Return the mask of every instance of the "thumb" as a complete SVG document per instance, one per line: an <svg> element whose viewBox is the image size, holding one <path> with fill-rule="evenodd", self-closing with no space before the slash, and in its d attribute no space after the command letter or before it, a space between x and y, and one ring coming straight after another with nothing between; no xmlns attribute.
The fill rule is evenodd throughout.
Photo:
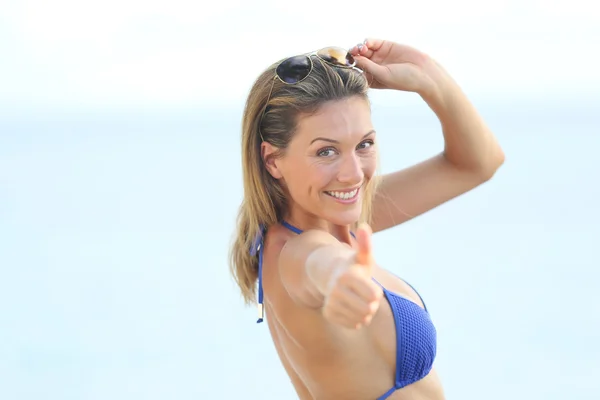
<svg viewBox="0 0 600 400"><path fill-rule="evenodd" d="M372 230L368 224L362 224L358 229L356 238L358 245L358 249L356 257L356 261L357 263L371 269L373 263L372 246Z"/></svg>
<svg viewBox="0 0 600 400"><path fill-rule="evenodd" d="M382 80L385 81L385 75L389 73L389 70L385 67L374 62L368 58L360 55L354 56L356 62L356 66L365 72L370 74L376 79L381 82Z"/></svg>

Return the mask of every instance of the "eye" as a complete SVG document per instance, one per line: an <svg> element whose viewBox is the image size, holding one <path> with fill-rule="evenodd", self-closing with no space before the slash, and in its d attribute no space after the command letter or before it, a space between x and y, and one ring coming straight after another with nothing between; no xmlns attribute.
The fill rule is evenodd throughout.
<svg viewBox="0 0 600 400"><path fill-rule="evenodd" d="M359 144L357 147L357 149L367 149L373 146L374 145L374 141L371 139L367 139Z"/></svg>
<svg viewBox="0 0 600 400"><path fill-rule="evenodd" d="M325 148L323 149L322 149L317 152L317 156L322 157L329 157L335 155L335 149L331 148Z"/></svg>

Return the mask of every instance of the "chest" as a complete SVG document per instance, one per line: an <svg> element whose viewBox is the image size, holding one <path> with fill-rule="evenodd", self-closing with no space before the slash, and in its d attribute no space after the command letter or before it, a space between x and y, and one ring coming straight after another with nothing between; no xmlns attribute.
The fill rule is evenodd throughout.
<svg viewBox="0 0 600 400"><path fill-rule="evenodd" d="M429 314L425 309L422 299L411 286L399 278L392 276L391 278L384 275L378 281L384 288L385 295L381 303L377 314L369 327L372 339L389 365L397 368L397 382L408 380L416 373L421 374L432 364L436 354L437 342L437 332Z"/></svg>

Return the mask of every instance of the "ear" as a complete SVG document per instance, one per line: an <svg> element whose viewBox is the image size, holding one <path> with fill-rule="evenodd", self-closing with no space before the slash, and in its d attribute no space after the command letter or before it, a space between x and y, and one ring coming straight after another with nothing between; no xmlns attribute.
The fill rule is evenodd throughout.
<svg viewBox="0 0 600 400"><path fill-rule="evenodd" d="M267 142L263 141L261 145L261 156L264 164L268 172L276 179L281 179L283 176L277 164L277 156L278 148Z"/></svg>

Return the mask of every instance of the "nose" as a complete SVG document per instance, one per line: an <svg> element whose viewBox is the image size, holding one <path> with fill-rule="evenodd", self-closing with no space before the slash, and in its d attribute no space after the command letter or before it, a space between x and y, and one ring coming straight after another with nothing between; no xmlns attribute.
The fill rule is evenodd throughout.
<svg viewBox="0 0 600 400"><path fill-rule="evenodd" d="M354 185L361 183L364 177L364 173L362 163L355 153L350 153L345 156L341 161L341 165L338 174L338 181L343 184Z"/></svg>

